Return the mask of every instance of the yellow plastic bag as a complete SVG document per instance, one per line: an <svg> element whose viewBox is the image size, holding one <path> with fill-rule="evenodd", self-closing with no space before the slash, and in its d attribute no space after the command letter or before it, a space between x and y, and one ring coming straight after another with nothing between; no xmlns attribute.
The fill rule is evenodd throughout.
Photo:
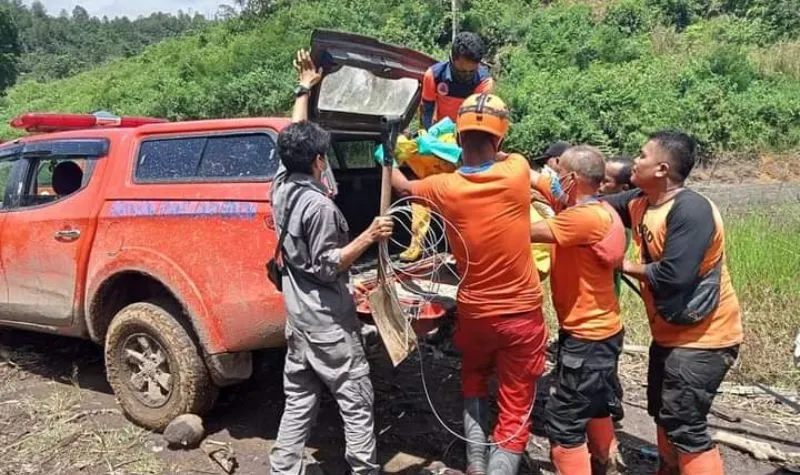
<svg viewBox="0 0 800 475"><path fill-rule="evenodd" d="M545 243L533 243L531 246L531 251L535 267L539 275L540 281L544 281L549 275L551 264L551 255L552 245ZM534 223L541 221L552 215L552 210L541 202L533 202L530 207L530 214L531 222Z"/></svg>
<svg viewBox="0 0 800 475"><path fill-rule="evenodd" d="M397 141L395 153L398 163L403 164L409 167L419 179L437 174L453 172L456 168L455 164L443 160L433 155L420 155L418 152L418 146L417 141L401 136ZM445 134L452 136L452 143L456 143L453 134Z"/></svg>
<svg viewBox="0 0 800 475"><path fill-rule="evenodd" d="M418 150L418 145L416 140L409 139L407 136L402 135L397 138L395 149L395 155L396 159L399 163L403 163L413 156L417 154Z"/></svg>

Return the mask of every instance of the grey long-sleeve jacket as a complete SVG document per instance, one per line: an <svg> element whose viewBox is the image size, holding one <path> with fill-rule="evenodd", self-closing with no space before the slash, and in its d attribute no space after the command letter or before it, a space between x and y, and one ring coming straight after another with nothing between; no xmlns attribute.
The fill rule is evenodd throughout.
<svg viewBox="0 0 800 475"><path fill-rule="evenodd" d="M342 257L340 249L349 243L349 227L342 213L331 199L327 196L325 188L310 175L296 173L288 174L282 164L273 182L271 194L275 226L278 234L288 207L298 193L297 202L288 221L288 230L283 246L287 272L283 277L283 293L288 314L288 324L294 329L312 332L329 331L336 325L350 331L359 327L354 301L348 289L349 273L337 271Z"/></svg>

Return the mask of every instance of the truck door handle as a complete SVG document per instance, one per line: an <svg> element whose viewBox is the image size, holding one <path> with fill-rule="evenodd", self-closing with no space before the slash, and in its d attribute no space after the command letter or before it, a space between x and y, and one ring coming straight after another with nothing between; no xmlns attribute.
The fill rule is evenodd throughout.
<svg viewBox="0 0 800 475"><path fill-rule="evenodd" d="M71 242L77 240L80 236L80 230L72 228L74 229L66 229L57 231L54 235L54 238L59 241L67 242Z"/></svg>

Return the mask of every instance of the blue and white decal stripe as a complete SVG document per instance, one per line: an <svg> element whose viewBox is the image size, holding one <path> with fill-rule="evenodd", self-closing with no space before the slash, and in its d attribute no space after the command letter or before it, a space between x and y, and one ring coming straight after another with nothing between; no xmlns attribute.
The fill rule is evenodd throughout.
<svg viewBox="0 0 800 475"><path fill-rule="evenodd" d="M193 217L197 218L214 217L222 217L238 219L255 219L257 212L257 203L251 202L227 201L112 201L110 211L111 217Z"/></svg>

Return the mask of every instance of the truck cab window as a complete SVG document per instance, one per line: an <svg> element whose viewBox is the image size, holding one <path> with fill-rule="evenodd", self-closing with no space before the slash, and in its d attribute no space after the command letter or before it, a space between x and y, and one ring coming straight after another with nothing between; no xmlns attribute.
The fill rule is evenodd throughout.
<svg viewBox="0 0 800 475"><path fill-rule="evenodd" d="M275 142L268 133L249 133L247 134L221 135L147 140L142 143L140 147L135 174L136 181L144 183L154 182L231 181L266 181L272 178L278 169L278 160L275 154Z"/></svg>
<svg viewBox="0 0 800 475"><path fill-rule="evenodd" d="M13 205L15 192L12 181L12 174L16 161L12 160L0 161L0 190L3 194L2 202L0 202L0 210L9 208Z"/></svg>
<svg viewBox="0 0 800 475"><path fill-rule="evenodd" d="M89 181L93 168L94 161L81 158L48 158L42 159L27 159L30 171L25 191L20 198L20 207L36 206L54 202L80 191Z"/></svg>

